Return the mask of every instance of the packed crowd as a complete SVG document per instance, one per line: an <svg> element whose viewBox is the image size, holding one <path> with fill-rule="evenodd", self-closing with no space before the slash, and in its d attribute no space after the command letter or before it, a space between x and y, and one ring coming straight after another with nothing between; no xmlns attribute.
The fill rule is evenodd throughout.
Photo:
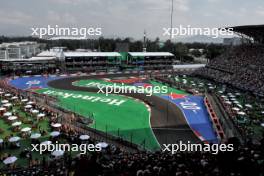
<svg viewBox="0 0 264 176"><path fill-rule="evenodd" d="M195 72L195 75L197 75L214 80L221 83L226 83L241 89L253 92L259 95L264 95L264 47L261 45L241 45L231 49L227 52L220 56L211 60L209 64L205 67Z"/></svg>
<svg viewBox="0 0 264 176"><path fill-rule="evenodd" d="M248 142L245 146L241 147L237 139L233 138L228 141L236 146L236 148L233 152L218 153L216 156L210 153L197 152L187 153L177 153L173 155L168 153L155 152L157 153L140 152L131 154L123 151L116 147L110 145L101 152L94 152L87 155L79 155L76 157L71 157L70 155L66 155L62 158L48 162L42 161L40 166L22 170L10 171L14 175L26 175L30 176L37 175L71 175L84 176L88 175L95 176L101 175L108 176L120 175L125 176L166 176L171 175L175 176L210 175L246 175L262 176L264 169L264 164L263 151L264 140L261 140L261 143L254 143Z"/></svg>

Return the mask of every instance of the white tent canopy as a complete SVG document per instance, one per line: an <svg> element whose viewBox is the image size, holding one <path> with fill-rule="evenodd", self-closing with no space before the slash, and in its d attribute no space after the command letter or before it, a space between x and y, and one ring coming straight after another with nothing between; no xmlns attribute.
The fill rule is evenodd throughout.
<svg viewBox="0 0 264 176"><path fill-rule="evenodd" d="M13 105L11 103L7 103L2 105L5 107L9 107Z"/></svg>
<svg viewBox="0 0 264 176"><path fill-rule="evenodd" d="M12 126L16 127L14 126L19 126L23 123L21 122L13 122L15 123L12 123Z"/></svg>
<svg viewBox="0 0 264 176"><path fill-rule="evenodd" d="M87 140L91 137L90 136L86 135L81 135L79 138L79 139L83 140Z"/></svg>
<svg viewBox="0 0 264 176"><path fill-rule="evenodd" d="M27 132L31 130L31 128L27 127L24 128L20 130L23 132Z"/></svg>
<svg viewBox="0 0 264 176"><path fill-rule="evenodd" d="M109 145L105 142L100 142L96 144L98 146L102 148L107 148L108 146Z"/></svg>
<svg viewBox="0 0 264 176"><path fill-rule="evenodd" d="M33 133L35 134L31 134L30 138L32 139L36 139L42 136L41 135L40 133Z"/></svg>
<svg viewBox="0 0 264 176"><path fill-rule="evenodd" d="M31 113L35 114L39 113L39 110L33 109L35 110L31 110Z"/></svg>
<svg viewBox="0 0 264 176"><path fill-rule="evenodd" d="M19 98L16 96L15 96L11 98L11 100L15 100Z"/></svg>
<svg viewBox="0 0 264 176"><path fill-rule="evenodd" d="M56 150L51 153L51 154L56 157L62 156L64 153L64 151L62 150Z"/></svg>
<svg viewBox="0 0 264 176"><path fill-rule="evenodd" d="M25 102L29 101L27 100L29 99L23 99L20 101Z"/></svg>
<svg viewBox="0 0 264 176"><path fill-rule="evenodd" d="M44 117L46 115L43 113L41 113L36 116L39 118Z"/></svg>
<svg viewBox="0 0 264 176"><path fill-rule="evenodd" d="M59 123L54 123L56 124L51 124L52 127L57 128L61 127L61 124Z"/></svg>
<svg viewBox="0 0 264 176"><path fill-rule="evenodd" d="M7 164L11 164L15 162L17 159L17 157L13 156L7 158L2 162L7 165Z"/></svg>
<svg viewBox="0 0 264 176"><path fill-rule="evenodd" d="M19 117L15 116L9 116L8 119L9 121L13 121L17 119Z"/></svg>
<svg viewBox="0 0 264 176"><path fill-rule="evenodd" d="M49 134L53 137L56 137L60 135L60 132L58 131L54 131Z"/></svg>
<svg viewBox="0 0 264 176"><path fill-rule="evenodd" d="M20 137L14 136L16 137L11 137L9 140L9 142L16 142L20 140Z"/></svg>
<svg viewBox="0 0 264 176"><path fill-rule="evenodd" d="M3 100L0 102L4 104L10 102L7 100Z"/></svg>
<svg viewBox="0 0 264 176"><path fill-rule="evenodd" d="M2 115L6 117L12 116L12 113L11 112L7 112Z"/></svg>
<svg viewBox="0 0 264 176"><path fill-rule="evenodd" d="M246 113L241 111L236 113L239 115L244 115L242 116L246 115Z"/></svg>
<svg viewBox="0 0 264 176"><path fill-rule="evenodd" d="M40 144L42 145L48 145L52 144L52 141L45 141Z"/></svg>

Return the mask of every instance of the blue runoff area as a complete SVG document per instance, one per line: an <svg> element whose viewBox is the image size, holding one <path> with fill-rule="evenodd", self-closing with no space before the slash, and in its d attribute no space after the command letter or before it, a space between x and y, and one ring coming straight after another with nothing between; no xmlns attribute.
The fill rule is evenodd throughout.
<svg viewBox="0 0 264 176"><path fill-rule="evenodd" d="M218 141L217 136L210 118L210 116L204 103L204 97L202 96L187 96L184 98L180 98L174 99L170 96L161 96L164 98L172 102L180 108L184 115L186 120L190 127L195 133L200 135L205 141L213 143L218 143Z"/></svg>
<svg viewBox="0 0 264 176"><path fill-rule="evenodd" d="M37 89L46 88L48 87L47 83L52 80L58 79L60 77L54 76L50 77L40 76L34 76L30 77L21 77L10 81L9 83L10 85L19 89L27 90L32 89Z"/></svg>

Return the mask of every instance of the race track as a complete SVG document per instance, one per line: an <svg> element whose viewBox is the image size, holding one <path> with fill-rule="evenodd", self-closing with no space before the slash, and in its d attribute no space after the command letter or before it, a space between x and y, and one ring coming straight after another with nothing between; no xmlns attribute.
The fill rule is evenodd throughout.
<svg viewBox="0 0 264 176"><path fill-rule="evenodd" d="M184 116L182 112L176 105L169 101L159 96L151 95L153 96L147 96L144 94L132 93L134 94L119 94L142 100L142 101L147 102L152 102L149 104L151 111L151 116L150 120L152 129L159 143L162 148L162 144L171 144L176 143L180 140L187 143L189 141L193 143L199 143L201 142L198 138L193 132L188 125ZM96 92L100 89L94 88L74 86L72 83L76 81L82 80L104 78L109 78L129 76L139 76L134 74L127 74L121 73L123 74L107 75L99 75L83 76L67 77L51 81L47 83L49 87L57 89L66 90L77 91L92 92Z"/></svg>

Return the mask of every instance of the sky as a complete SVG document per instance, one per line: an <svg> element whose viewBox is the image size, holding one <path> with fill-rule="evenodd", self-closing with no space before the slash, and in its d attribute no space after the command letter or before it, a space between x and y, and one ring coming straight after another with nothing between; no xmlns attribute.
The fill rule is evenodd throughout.
<svg viewBox="0 0 264 176"><path fill-rule="evenodd" d="M57 25L60 27L94 27L98 27L102 28L102 34L106 37L131 37L137 39L142 39L144 30L146 30L148 38L154 38L158 37L163 39L169 36L163 36L163 28L170 28L170 20L171 0L0 0L0 35L19 36L30 36L32 32L31 28L44 27L48 25ZM248 0L174 0L173 28L181 25L185 26L190 25L193 27L221 27L243 25L260 24L264 23L264 0L256 0L252 1Z"/></svg>

